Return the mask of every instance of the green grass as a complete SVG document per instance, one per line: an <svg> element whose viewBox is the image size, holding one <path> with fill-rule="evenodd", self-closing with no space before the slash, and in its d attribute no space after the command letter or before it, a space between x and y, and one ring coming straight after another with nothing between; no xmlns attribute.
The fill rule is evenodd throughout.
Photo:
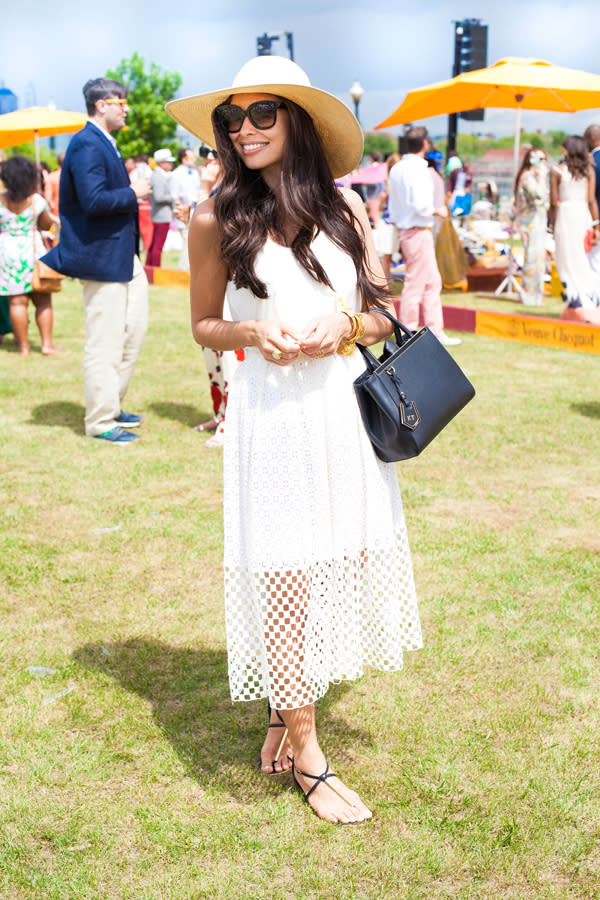
<svg viewBox="0 0 600 900"><path fill-rule="evenodd" d="M442 295L442 304L515 315L540 316L551 318L559 318L564 306L563 301L558 297L544 296L542 306L525 306L521 303L513 299L509 299L504 295L497 297L486 295L466 292L444 291Z"/></svg>
<svg viewBox="0 0 600 900"><path fill-rule="evenodd" d="M466 335L454 354L476 386L477 397L420 458L398 466L413 553L426 646L396 675L369 672L360 682L333 687L318 709L322 740L334 766L374 809L375 821L357 829L334 828L316 819L284 778L261 778L254 766L265 728L265 704L231 705L227 690L222 600L221 454L190 428L211 412L201 351L191 342L186 292L151 288L150 329L125 408L145 414L141 445L123 450L84 439L81 371L83 334L80 288L71 282L55 299L57 343L66 350L62 358L44 359L32 324L32 356L21 360L8 341L0 350L0 516L1 691L0 709L0 895L3 900L275 900L325 898L348 900L552 900L600 898L598 733L598 586L600 582L600 360L592 356ZM36 678L28 666L47 666L57 672Z"/></svg>

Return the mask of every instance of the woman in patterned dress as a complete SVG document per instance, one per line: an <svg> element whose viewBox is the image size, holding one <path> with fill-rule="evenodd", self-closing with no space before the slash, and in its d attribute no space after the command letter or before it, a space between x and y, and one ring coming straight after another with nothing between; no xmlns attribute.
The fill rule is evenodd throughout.
<svg viewBox="0 0 600 900"><path fill-rule="evenodd" d="M331 772L317 737L314 705L333 682L359 678L366 664L388 671L402 668L402 651L422 646L409 549L395 467L377 460L360 418L352 383L365 367L354 343L375 344L390 333L390 324L376 310L389 305L389 293L376 253L364 205L352 190L337 190L334 180L357 167L363 148L361 128L349 109L333 96L312 87L304 71L290 60L268 55L246 63L229 89L171 102L166 108L182 125L219 151L224 174L218 194L197 207L190 229L192 334L198 343L221 350L247 349L230 385L224 451L225 597L230 688L233 700L269 699L271 720L258 765L264 774L277 774L292 765L293 780L317 815L329 822L348 824L366 821L372 814L363 801ZM226 298L232 321L222 318Z"/></svg>
<svg viewBox="0 0 600 900"><path fill-rule="evenodd" d="M30 298L34 305L36 321L41 336L41 351L43 355L50 355L60 352L52 341L53 313L50 293L32 292L34 257L38 258L46 252L38 228L48 230L55 222L43 197L36 192L37 176L35 165L23 156L13 156L2 164L1 176L5 191L0 194L0 296L8 297L11 325L21 356L27 356L30 352L28 329L28 305Z"/></svg>
<svg viewBox="0 0 600 900"><path fill-rule="evenodd" d="M546 152L542 149L533 148L526 151L515 181L515 203L516 223L522 238L524 249L524 259L522 275L523 304L528 305L542 305L544 283L546 271L546 240L549 194L548 172Z"/></svg>

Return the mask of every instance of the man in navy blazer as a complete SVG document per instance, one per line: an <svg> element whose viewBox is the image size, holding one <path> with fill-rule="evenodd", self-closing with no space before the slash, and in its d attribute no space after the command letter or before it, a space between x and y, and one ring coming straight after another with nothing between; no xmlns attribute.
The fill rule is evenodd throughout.
<svg viewBox="0 0 600 900"><path fill-rule="evenodd" d="M128 430L141 424L142 416L124 412L121 407L147 330L148 310L148 288L146 276L138 256L138 198L151 193L148 179L138 178L132 186L112 133L124 127L128 109L126 87L113 79L99 78L88 81L83 88L89 119L84 129L73 137L68 147L62 169L59 196L61 227L60 242L43 259L49 266L66 275L82 280L85 315L84 382L86 435L120 445L132 444L139 436Z"/></svg>

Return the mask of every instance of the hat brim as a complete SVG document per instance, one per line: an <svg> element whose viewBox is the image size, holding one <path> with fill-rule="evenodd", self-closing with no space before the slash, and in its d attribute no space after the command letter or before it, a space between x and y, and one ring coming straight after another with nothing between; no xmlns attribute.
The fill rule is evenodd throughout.
<svg viewBox="0 0 600 900"><path fill-rule="evenodd" d="M164 109L182 126L212 148L217 146L212 124L212 114L215 108L226 101L233 94L272 94L290 100L305 110L312 120L327 157L334 178L342 177L357 168L362 158L364 142L361 127L351 110L335 96L311 86L280 83L276 84L271 83L228 88L204 94L169 101Z"/></svg>

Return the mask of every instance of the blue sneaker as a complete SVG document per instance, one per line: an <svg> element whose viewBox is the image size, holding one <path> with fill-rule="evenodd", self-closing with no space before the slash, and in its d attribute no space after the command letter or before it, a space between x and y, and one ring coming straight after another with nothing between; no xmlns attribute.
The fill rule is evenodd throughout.
<svg viewBox="0 0 600 900"><path fill-rule="evenodd" d="M138 415L125 412L122 409L119 414L115 419L118 425L127 427L128 428L138 427L143 421L143 417Z"/></svg>
<svg viewBox="0 0 600 900"><path fill-rule="evenodd" d="M140 437L120 427L116 427L102 434L92 436L96 439L100 439L114 444L123 445L129 444L140 439Z"/></svg>

